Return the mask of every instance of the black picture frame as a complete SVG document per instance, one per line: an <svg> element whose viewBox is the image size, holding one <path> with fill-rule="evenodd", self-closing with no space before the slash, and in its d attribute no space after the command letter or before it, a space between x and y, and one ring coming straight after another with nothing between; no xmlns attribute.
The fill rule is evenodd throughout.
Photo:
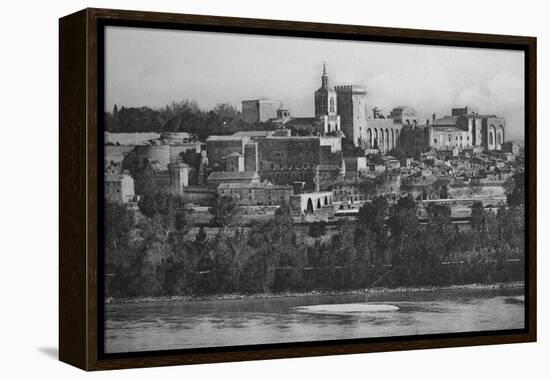
<svg viewBox="0 0 550 379"><path fill-rule="evenodd" d="M536 341L536 87L536 37L527 37L390 28L220 17L105 9L86 9L59 19L60 149L60 168L59 335L59 356L62 361L86 370L96 370L313 356L512 343ZM102 241L103 177L104 47L104 27L110 25L169 29L349 40L520 50L525 53L525 97L526 201L526 239L525 296L526 328L516 330L342 340L146 352L105 354L103 347L103 263Z"/></svg>

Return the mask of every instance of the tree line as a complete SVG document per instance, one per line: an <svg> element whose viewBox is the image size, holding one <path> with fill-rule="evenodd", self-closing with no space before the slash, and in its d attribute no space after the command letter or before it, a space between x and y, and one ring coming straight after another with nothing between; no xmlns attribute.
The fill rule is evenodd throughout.
<svg viewBox="0 0 550 379"><path fill-rule="evenodd" d="M262 130L269 128L268 124L247 125L242 119L242 115L233 105L226 103L219 104L209 110L201 109L196 101L184 100L186 101L174 102L158 109L153 109L149 107L119 107L114 105L113 110L105 112L104 116L105 130L109 132L120 133L155 132L188 132L200 140L204 140L210 135L229 135L241 130L248 130L253 129Z"/></svg>
<svg viewBox="0 0 550 379"><path fill-rule="evenodd" d="M108 203L105 209L105 250L106 296L123 297L226 294L231 293L263 293L289 291L340 290L377 287L420 286L441 286L455 284L505 282L523 280L524 238L525 229L523 175L517 175L514 188L508 193L508 204L495 210L485 209L480 202L473 203L470 228L460 228L451 222L451 211L447 205L431 204L427 206L427 224L420 224L417 214L417 203L406 196L391 204L383 196L363 205L356 220L340 222L335 233L329 234L325 225L312 225L308 235L300 235L295 227L288 206L281 206L272 219L245 230L239 225L240 206L232 197L218 196L209 208L212 218L211 236L203 226L194 235L190 235L189 211L182 199L170 194L150 193L143 196L139 203L139 215L120 204Z"/></svg>

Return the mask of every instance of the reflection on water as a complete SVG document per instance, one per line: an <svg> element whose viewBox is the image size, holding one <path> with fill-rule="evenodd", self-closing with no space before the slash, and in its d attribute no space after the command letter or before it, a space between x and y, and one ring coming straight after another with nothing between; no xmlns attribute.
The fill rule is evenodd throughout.
<svg viewBox="0 0 550 379"><path fill-rule="evenodd" d="M265 299L220 300L189 302L171 302L106 304L105 352L122 352L275 343L441 333L512 329L524 328L524 304L523 289L473 290L444 290L410 293L371 294L368 299L368 304L390 305L399 308L391 311L379 312L358 311L354 304L366 302L366 295L318 296ZM355 312L304 312L304 307L341 304L340 309L355 309Z"/></svg>

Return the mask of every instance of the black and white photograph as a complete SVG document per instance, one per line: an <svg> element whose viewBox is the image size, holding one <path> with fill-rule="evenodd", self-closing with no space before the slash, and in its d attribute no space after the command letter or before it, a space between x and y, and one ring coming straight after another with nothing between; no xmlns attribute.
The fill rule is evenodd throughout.
<svg viewBox="0 0 550 379"><path fill-rule="evenodd" d="M103 347L106 354L330 341L345 341L522 330L526 327L526 159L525 53L521 50L370 41L106 25L104 32L103 130L102 259Z"/></svg>

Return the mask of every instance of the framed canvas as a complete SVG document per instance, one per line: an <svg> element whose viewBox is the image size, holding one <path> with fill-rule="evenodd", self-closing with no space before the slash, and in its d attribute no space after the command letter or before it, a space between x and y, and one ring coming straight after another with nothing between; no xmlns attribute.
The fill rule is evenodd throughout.
<svg viewBox="0 0 550 379"><path fill-rule="evenodd" d="M95 370L525 342L536 341L536 38L525 37L99 9L86 9L60 19L60 246L59 359L86 370Z"/></svg>

